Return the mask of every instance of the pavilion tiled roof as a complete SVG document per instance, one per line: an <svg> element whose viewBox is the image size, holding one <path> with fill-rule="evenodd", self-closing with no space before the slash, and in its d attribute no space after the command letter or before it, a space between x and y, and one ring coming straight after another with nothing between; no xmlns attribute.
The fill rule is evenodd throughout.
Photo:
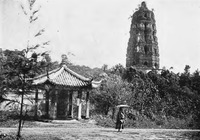
<svg viewBox="0 0 200 140"><path fill-rule="evenodd" d="M35 78L34 77L33 84L36 85L40 85L46 83L47 81L54 85L68 87L88 87L88 86L92 87L92 79L86 78L78 74L71 70L65 65L63 65L63 66L54 70L48 72L48 75L46 74L41 75Z"/></svg>

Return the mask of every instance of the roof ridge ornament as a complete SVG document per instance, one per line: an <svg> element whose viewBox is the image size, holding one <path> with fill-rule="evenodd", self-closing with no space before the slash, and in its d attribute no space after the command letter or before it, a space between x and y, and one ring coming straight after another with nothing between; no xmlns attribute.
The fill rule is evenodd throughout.
<svg viewBox="0 0 200 140"><path fill-rule="evenodd" d="M65 65L69 64L69 62L68 58L66 54L62 54L61 57L62 60L61 61L60 66L63 67L61 66Z"/></svg>

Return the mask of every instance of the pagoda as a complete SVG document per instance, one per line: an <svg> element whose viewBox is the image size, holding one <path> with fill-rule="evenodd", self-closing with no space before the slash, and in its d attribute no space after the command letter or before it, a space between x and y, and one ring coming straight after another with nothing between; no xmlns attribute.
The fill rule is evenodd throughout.
<svg viewBox="0 0 200 140"><path fill-rule="evenodd" d="M144 70L159 69L159 51L157 38L156 33L157 32L156 27L154 14L152 9L152 11L148 9L145 2L142 2L141 5L137 10L132 16L132 20L130 30L130 36L127 49L126 62L126 67L128 68L133 67L137 69L138 70Z"/></svg>

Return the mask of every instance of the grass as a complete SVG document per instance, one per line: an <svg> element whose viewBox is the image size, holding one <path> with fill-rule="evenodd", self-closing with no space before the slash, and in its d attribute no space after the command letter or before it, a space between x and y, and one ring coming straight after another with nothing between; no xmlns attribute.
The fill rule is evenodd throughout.
<svg viewBox="0 0 200 140"><path fill-rule="evenodd" d="M156 121L152 122L147 118L143 118L141 117L136 120L127 120L125 124L125 129L122 133L118 133L114 128L115 124L115 120L111 120L110 116L95 115L96 116L91 117L97 121L92 121L90 120L74 121L63 123L48 122L30 121L25 121L24 126L21 132L22 136L21 140L64 140L68 139L73 140L79 139L83 140L100 138L98 139L133 139L148 138L158 136L158 137L163 136L164 139L177 138L185 139L189 137L195 140L199 135L199 133L193 132L169 132L172 130L165 130L159 129L154 132L153 129L146 130L136 129L128 129L128 127L133 128L143 128L141 127L147 128L150 126L159 126L156 124L164 124ZM12 140L16 139L17 125L11 125L14 121L18 122L19 121L10 119L5 122L5 125L0 127L0 134L6 134L6 136L4 137L0 135L0 140ZM176 123L181 125L184 121L177 122L177 120L173 118L170 123L178 122Z"/></svg>
<svg viewBox="0 0 200 140"><path fill-rule="evenodd" d="M125 125L124 123L125 128L148 128L161 129L159 128L166 129L193 129L195 128L195 124L192 124L195 122L192 122L192 118L191 116L187 116L187 117L181 119L179 118L170 117L166 118L167 117L155 116L157 117L153 120L149 118L144 115L139 115L132 119L126 118L125 121ZM92 119L96 120L97 124L97 125L105 127L110 127L114 128L116 120L111 118L111 116L99 115L94 115Z"/></svg>
<svg viewBox="0 0 200 140"><path fill-rule="evenodd" d="M168 118L160 116L155 116L154 120L153 120L149 118L144 115L140 115L140 114L136 116L135 115L134 119L126 117L125 124L125 128L159 128L176 129L180 129L195 128L195 122L191 120L193 120L192 116L188 116L184 118L181 119L172 117L168 117ZM19 118L18 114L14 111L0 111L0 127L17 127L18 125ZM94 115L90 118L94 120L95 120L96 124L100 126L106 127L110 127L114 128L116 120L111 118L111 115ZM33 117L29 116L26 116L25 120L24 127L43 127L38 123L34 123L34 121ZM45 123L48 124L44 127L48 127L49 123ZM40 120L43 121L45 120Z"/></svg>
<svg viewBox="0 0 200 140"><path fill-rule="evenodd" d="M108 135L112 135L117 137L118 138L114 132L115 132L115 122L116 120L111 118L111 116L99 115L95 115L90 118L93 120L96 120L91 123L90 124L88 120L84 120L65 124L60 123L46 122L38 121L34 121L31 117L27 117L28 120L26 120L23 126L22 132L22 136L24 140L49 140L53 139L54 140L73 139L77 139L81 137L87 137L94 138L98 136L105 138L110 136ZM145 116L138 115L134 119L130 119L126 118L125 125L125 129L128 128L158 128L162 129L164 128L171 129L190 128L191 124L190 123L192 119L192 117L188 117L184 119L172 118L174 117L165 118L157 116L153 121ZM0 139L5 140L11 140L15 139L16 131L17 133L18 121L18 115L14 113L16 112L11 112L3 111L5 112L0 112L1 113L0 120L0 128L7 128L8 131L6 131L7 136L5 137L4 137L0 135ZM105 137L104 136L104 129L111 132L111 134L106 132L107 133ZM0 130L0 134L2 134L1 132ZM93 123L96 122L95 124ZM86 131L88 130L89 132Z"/></svg>
<svg viewBox="0 0 200 140"><path fill-rule="evenodd" d="M22 133L22 139L20 140L64 140L68 139L70 140L74 140L81 139L79 140L106 139L153 139L160 139L162 135L162 139L187 139L191 138L196 139L198 140L197 136L199 136L199 132L192 132L186 131L182 132L174 130L170 130L156 129L158 130L150 129L124 129L123 132L118 132L113 128L98 127L98 126L84 122L76 123L70 124L72 123L63 123L58 126L58 125L51 122L47 123L44 123L39 122L41 127L38 127L38 123L34 122L36 127L27 128L23 128ZM3 140L11 140L15 139L16 132L16 128L0 128L0 131L10 136L1 139ZM44 127L47 125L45 124L49 124L49 127Z"/></svg>

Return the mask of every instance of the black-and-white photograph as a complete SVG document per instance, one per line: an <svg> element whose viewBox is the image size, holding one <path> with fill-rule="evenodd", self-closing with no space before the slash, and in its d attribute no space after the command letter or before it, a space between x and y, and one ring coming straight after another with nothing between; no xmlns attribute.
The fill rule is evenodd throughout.
<svg viewBox="0 0 200 140"><path fill-rule="evenodd" d="M128 140L200 140L200 17L200 0L74 0L0 0L0 140Z"/></svg>

